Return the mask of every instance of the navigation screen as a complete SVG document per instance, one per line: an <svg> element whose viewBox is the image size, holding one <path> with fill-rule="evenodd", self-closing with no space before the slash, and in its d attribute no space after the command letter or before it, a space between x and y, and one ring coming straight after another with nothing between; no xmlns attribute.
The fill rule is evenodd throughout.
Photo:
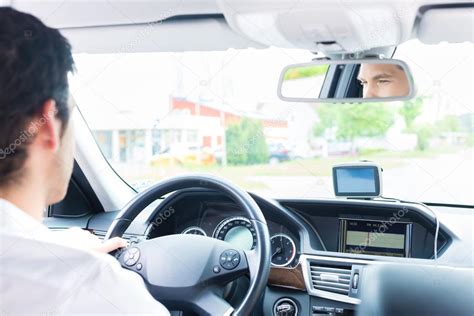
<svg viewBox="0 0 474 316"><path fill-rule="evenodd" d="M381 188L379 174L379 169L375 166L372 165L368 166L356 165L344 166L342 165L333 167L333 176L334 188L336 196L369 196L367 197L378 196L381 194Z"/></svg>
<svg viewBox="0 0 474 316"><path fill-rule="evenodd" d="M407 247L411 224L407 223L396 223L380 221L364 220L341 219L340 252L353 253L391 256L402 257L407 257L409 252Z"/></svg>
<svg viewBox="0 0 474 316"><path fill-rule="evenodd" d="M368 192L374 192L375 194L376 189L374 180L375 176L374 174L375 172L373 168L341 169L335 170L338 178L338 191L342 193L346 193L357 192L361 193Z"/></svg>

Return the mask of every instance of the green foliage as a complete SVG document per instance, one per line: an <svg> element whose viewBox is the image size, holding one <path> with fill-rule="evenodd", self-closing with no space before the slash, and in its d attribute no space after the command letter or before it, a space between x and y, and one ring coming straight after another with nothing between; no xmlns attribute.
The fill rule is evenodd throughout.
<svg viewBox="0 0 474 316"><path fill-rule="evenodd" d="M288 70L286 72L283 80L290 80L318 76L325 75L327 72L329 65L316 65L312 66L307 66L303 67L291 68Z"/></svg>
<svg viewBox="0 0 474 316"><path fill-rule="evenodd" d="M227 163L235 165L245 164L247 157L246 153L243 149L245 145L244 137L241 132L241 128L240 124L235 124L228 127L226 131L226 149Z"/></svg>
<svg viewBox="0 0 474 316"><path fill-rule="evenodd" d="M263 127L260 121L244 118L240 123L229 126L226 131L226 146L227 162L232 165L247 165L263 163L267 162L269 158L268 147L263 131Z"/></svg>
<svg viewBox="0 0 474 316"><path fill-rule="evenodd" d="M405 101L403 105L399 110L399 114L404 118L406 130L410 132L414 132L417 136L417 149L421 151L426 151L429 146L429 142L430 138L434 137L446 132L458 132L462 130L462 123L459 117L452 115L446 116L432 124L423 124L417 127L414 123L417 117L421 114L423 105L423 98L421 97L415 98L417 99Z"/></svg>
<svg viewBox="0 0 474 316"><path fill-rule="evenodd" d="M394 122L394 110L387 105L379 103L364 103L360 104L343 104L339 105L321 104L316 110L321 121L314 127L313 131L316 136L320 136L329 128L336 127L336 138L339 140L345 140L352 141L357 137L366 137L380 136L384 135Z"/></svg>
<svg viewBox="0 0 474 316"><path fill-rule="evenodd" d="M439 131L442 132L459 132L461 128L459 117L453 115L449 115L438 121L436 125Z"/></svg>
<svg viewBox="0 0 474 316"><path fill-rule="evenodd" d="M386 150L382 148L360 148L358 152L360 156L371 156L379 154L387 152L386 151Z"/></svg>
<svg viewBox="0 0 474 316"><path fill-rule="evenodd" d="M428 124L424 124L417 128L416 128L415 132L417 136L417 149L421 151L426 151L429 147L429 140L434 134L434 130L432 125Z"/></svg>
<svg viewBox="0 0 474 316"><path fill-rule="evenodd" d="M389 106L382 104L366 103L368 104L353 104L347 105L347 110L341 113L338 125L337 137L340 139L352 140L357 137L364 136L383 136L394 123L394 112Z"/></svg>
<svg viewBox="0 0 474 316"><path fill-rule="evenodd" d="M336 126L337 118L337 110L335 106L330 104L321 104L317 109L318 116L320 121L313 127L313 132L315 136L323 136L327 129Z"/></svg>
<svg viewBox="0 0 474 316"><path fill-rule="evenodd" d="M469 135L466 141L466 145L470 147L474 147L474 135L470 134L472 135Z"/></svg>
<svg viewBox="0 0 474 316"><path fill-rule="evenodd" d="M403 118L405 122L406 130L409 131L413 131L413 124L415 120L422 112L423 102L423 98L421 97L417 97L416 99L410 100L405 101L403 105L399 110L399 113Z"/></svg>

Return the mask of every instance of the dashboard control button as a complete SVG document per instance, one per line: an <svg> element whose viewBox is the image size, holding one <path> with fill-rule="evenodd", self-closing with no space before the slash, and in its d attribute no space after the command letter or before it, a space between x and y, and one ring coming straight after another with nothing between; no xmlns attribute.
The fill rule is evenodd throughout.
<svg viewBox="0 0 474 316"><path fill-rule="evenodd" d="M124 262L127 266L131 266L135 265L138 261L140 257L140 252L138 248L130 248L126 250L125 250L123 254L123 258Z"/></svg>
<svg viewBox="0 0 474 316"><path fill-rule="evenodd" d="M136 269L139 270L143 269L142 268L142 264L140 263L139 263L136 265Z"/></svg>
<svg viewBox="0 0 474 316"><path fill-rule="evenodd" d="M356 272L353 276L352 283L352 287L353 289L357 289L358 288L359 278L359 274L357 273Z"/></svg>
<svg viewBox="0 0 474 316"><path fill-rule="evenodd" d="M221 268L217 265L213 267L213 272L215 273L219 273L221 270Z"/></svg>
<svg viewBox="0 0 474 316"><path fill-rule="evenodd" d="M315 312L330 313L334 313L336 309L337 308L325 306L312 306L312 311Z"/></svg>
<svg viewBox="0 0 474 316"><path fill-rule="evenodd" d="M298 307L296 303L296 302L289 298L281 298L274 304L273 313L274 316L297 316L298 314Z"/></svg>
<svg viewBox="0 0 474 316"><path fill-rule="evenodd" d="M323 312L325 311L325 307L321 306L312 306L312 311L315 312Z"/></svg>
<svg viewBox="0 0 474 316"><path fill-rule="evenodd" d="M235 268L239 265L240 261L240 254L235 250L230 249L223 252L220 256L220 261L219 259L220 264L224 269L231 270Z"/></svg>
<svg viewBox="0 0 474 316"><path fill-rule="evenodd" d="M344 308L335 308L335 313L338 314L343 314L344 312Z"/></svg>

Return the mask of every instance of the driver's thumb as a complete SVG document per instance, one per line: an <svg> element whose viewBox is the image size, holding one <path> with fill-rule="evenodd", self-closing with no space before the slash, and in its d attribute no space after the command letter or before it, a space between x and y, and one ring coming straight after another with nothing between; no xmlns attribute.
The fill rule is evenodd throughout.
<svg viewBox="0 0 474 316"><path fill-rule="evenodd" d="M103 253L108 253L113 251L127 246L127 242L126 240L119 237L115 237L105 241L99 245L97 246L96 250Z"/></svg>

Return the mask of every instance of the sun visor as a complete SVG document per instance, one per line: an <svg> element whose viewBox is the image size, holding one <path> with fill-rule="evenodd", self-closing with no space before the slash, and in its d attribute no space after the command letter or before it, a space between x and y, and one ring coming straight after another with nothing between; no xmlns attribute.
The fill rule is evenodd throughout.
<svg viewBox="0 0 474 316"><path fill-rule="evenodd" d="M461 8L434 8L426 11L421 18L417 32L417 36L421 42L428 44L436 44L442 42L456 43L467 42L474 42L474 7L465 7Z"/></svg>

